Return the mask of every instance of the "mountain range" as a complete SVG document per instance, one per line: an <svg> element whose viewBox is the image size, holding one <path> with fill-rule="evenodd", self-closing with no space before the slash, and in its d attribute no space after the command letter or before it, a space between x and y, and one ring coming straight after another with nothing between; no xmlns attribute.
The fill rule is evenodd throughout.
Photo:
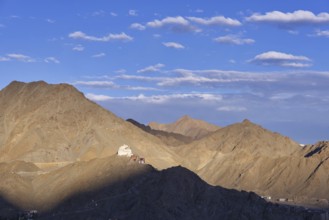
<svg viewBox="0 0 329 220"><path fill-rule="evenodd" d="M328 215L321 209L328 206L328 146L328 142L323 142L303 147L289 138L268 130L247 120L222 128L185 116L172 124L162 125L155 123L145 126L133 120L125 121L88 99L71 85L65 84L52 85L42 81L29 83L14 81L0 92L0 197L0 218L14 218L22 214L22 210L39 210L39 218L68 219L96 219L273 219L307 219L318 218ZM119 147L127 144L136 156L145 159L146 164L139 163L133 158L121 157L116 154ZM290 205L313 205L322 210L307 210L301 207L273 204L273 199L289 200ZM260 195L271 197L272 201L265 201Z"/></svg>

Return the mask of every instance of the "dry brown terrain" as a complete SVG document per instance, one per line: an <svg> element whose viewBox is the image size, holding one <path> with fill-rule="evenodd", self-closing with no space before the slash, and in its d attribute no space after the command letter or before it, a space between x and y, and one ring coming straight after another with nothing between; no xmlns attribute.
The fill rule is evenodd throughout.
<svg viewBox="0 0 329 220"><path fill-rule="evenodd" d="M152 135L146 133L101 107L85 98L83 94L78 91L72 86L66 84L52 85L42 82L27 83L13 82L0 92L0 162L6 162L16 160L20 160L37 163L64 162L86 161L95 158L105 157L115 154L121 145L126 144L132 147L133 151L137 154L147 158L152 165L159 168L165 168L176 164L176 159L174 154L157 138Z"/></svg>
<svg viewBox="0 0 329 220"><path fill-rule="evenodd" d="M188 145L179 147L177 152L183 157L188 158L183 164L200 175L205 180L210 184L219 185L230 188L241 189L249 191L254 191L260 195L269 196L276 199L281 198L288 199L294 202L321 205L328 207L329 183L329 176L327 170L329 169L328 156L328 142L321 142L316 145L303 147L290 139L279 134L267 130L258 125L254 124L247 120L221 129L206 138L194 142Z"/></svg>
<svg viewBox="0 0 329 220"><path fill-rule="evenodd" d="M278 218L297 219L302 216L311 216L315 213L290 207L273 206L251 193L234 191L208 185L191 172L180 167L157 172L153 167L160 170L181 164L199 175L210 184L241 190L253 191L261 195L291 199L295 202L327 206L329 177L328 172L329 142L320 142L316 145L301 147L289 138L267 130L247 120L221 129L203 122L185 116L176 122L173 131L198 139L190 143L173 148L167 148L173 140L165 141L167 133L160 137L137 127L90 101L72 86L65 84L53 85L42 82L25 83L13 82L0 92L0 212L7 214L16 211L10 203L21 209L45 211L50 210L52 214L43 214L46 219L56 213L64 219L72 219L72 215L84 220L84 214L89 213L90 218L96 218L99 212L107 213L110 208L117 207L117 211L98 218L105 219L112 217L126 219L155 219L161 215L169 219L217 219L221 216L225 219L274 219ZM134 153L146 159L147 164L139 164L125 157L116 156L117 149L124 144L128 144ZM104 201L100 207L95 207L94 201L98 199ZM238 210L236 204L242 208Z"/></svg>

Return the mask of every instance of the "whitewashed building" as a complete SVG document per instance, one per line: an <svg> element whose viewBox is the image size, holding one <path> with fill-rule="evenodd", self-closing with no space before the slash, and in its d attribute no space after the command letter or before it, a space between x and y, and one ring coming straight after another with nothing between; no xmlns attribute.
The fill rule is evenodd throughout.
<svg viewBox="0 0 329 220"><path fill-rule="evenodd" d="M120 148L119 146L118 152L118 156L122 156L131 157L133 154L131 148L127 145L126 144L122 145Z"/></svg>

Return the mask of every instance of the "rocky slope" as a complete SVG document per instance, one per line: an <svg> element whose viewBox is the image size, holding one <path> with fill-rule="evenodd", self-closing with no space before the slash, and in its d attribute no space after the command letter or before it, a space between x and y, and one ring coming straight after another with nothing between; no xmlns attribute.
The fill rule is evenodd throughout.
<svg viewBox="0 0 329 220"><path fill-rule="evenodd" d="M204 137L217 130L221 128L220 127L206 122L201 120L194 119L186 115L174 122L169 124L161 124L154 122L150 122L149 125L152 129L157 130L180 134L186 136L193 138L194 140L203 138Z"/></svg>
<svg viewBox="0 0 329 220"><path fill-rule="evenodd" d="M150 127L150 126L142 124L132 119L128 119L126 120L144 131L153 135L157 137L164 143L169 146L171 146L173 147L185 144L190 143L193 141L193 138L179 134L160 130L155 130Z"/></svg>
<svg viewBox="0 0 329 220"><path fill-rule="evenodd" d="M78 91L72 86L66 84L52 85L41 81L31 83L13 82L4 89L0 91L0 162L16 160L22 160L37 163L60 163L71 162L109 156L115 154L118 148L125 143L131 146L134 152L144 157L156 167L163 168L171 166L175 163L175 155L155 137L142 131L129 123L117 117L113 114L85 98L83 94Z"/></svg>
<svg viewBox="0 0 329 220"><path fill-rule="evenodd" d="M305 203L314 204L321 200L322 205L328 206L328 191L329 175L324 171L329 169L327 160L328 154L327 145L307 146L303 149L299 144L284 136L267 130L247 120L221 129L206 138L178 148L178 153L185 158L184 165L197 173L205 180L209 183L216 185L220 185L225 187L253 191L261 195L269 195L275 198L283 198L291 200L298 203Z"/></svg>

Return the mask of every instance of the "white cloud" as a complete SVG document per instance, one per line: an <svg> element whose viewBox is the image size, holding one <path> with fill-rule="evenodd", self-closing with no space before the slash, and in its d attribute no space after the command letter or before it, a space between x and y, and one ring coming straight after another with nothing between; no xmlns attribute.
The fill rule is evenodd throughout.
<svg viewBox="0 0 329 220"><path fill-rule="evenodd" d="M295 97L297 95L294 93L277 93L279 94L275 94L268 99L272 100L287 100Z"/></svg>
<svg viewBox="0 0 329 220"><path fill-rule="evenodd" d="M329 37L329 30L316 30L315 36L322 37Z"/></svg>
<svg viewBox="0 0 329 220"><path fill-rule="evenodd" d="M140 30L141 31L146 29L147 28L143 25L139 23L134 23L130 25L130 28L133 29Z"/></svg>
<svg viewBox="0 0 329 220"><path fill-rule="evenodd" d="M83 46L79 44L79 45L74 46L72 49L72 50L80 52L84 51L85 48Z"/></svg>
<svg viewBox="0 0 329 220"><path fill-rule="evenodd" d="M176 16L178 17L167 17L161 20L157 20L157 19L153 21L147 23L147 26L155 28L164 27L162 26L171 25L187 26L189 25L189 21L184 18L180 16Z"/></svg>
<svg viewBox="0 0 329 220"><path fill-rule="evenodd" d="M205 11L201 9L196 9L195 12L198 13L203 13Z"/></svg>
<svg viewBox="0 0 329 220"><path fill-rule="evenodd" d="M270 65L286 67L308 67L312 65L311 63L311 59L305 56L298 56L290 54L288 54L280 52L273 51L269 51L255 56L250 62L262 65Z"/></svg>
<svg viewBox="0 0 329 220"><path fill-rule="evenodd" d="M149 82L155 82L157 86L164 87L171 87L187 85L187 86L191 85L195 86L211 88L225 84L234 83L255 83L259 82L263 83L268 82L275 82L280 75L261 74L244 72L235 71L213 70L197 70L179 69L175 69L170 71L166 71L167 75L170 74L171 76L162 77L153 76L127 75L120 75L115 77L115 79L129 80L133 80Z"/></svg>
<svg viewBox="0 0 329 220"><path fill-rule="evenodd" d="M110 15L114 17L118 16L118 14L114 12L111 12Z"/></svg>
<svg viewBox="0 0 329 220"><path fill-rule="evenodd" d="M162 68L166 65L159 63L151 66L149 66L144 68L137 71L138 73L153 72L157 72L161 70L161 68Z"/></svg>
<svg viewBox="0 0 329 220"><path fill-rule="evenodd" d="M138 16L138 14L136 10L129 10L128 13L130 16Z"/></svg>
<svg viewBox="0 0 329 220"><path fill-rule="evenodd" d="M88 98L94 101L98 101L117 100L123 100L138 101L146 103L158 104L162 104L170 102L174 100L186 100L188 99L193 100L198 99L196 100L211 101L221 101L223 96L219 95L203 93L176 93L178 94L160 95L154 95L146 96L142 94L136 96L116 97L107 96L103 95L87 94L87 98Z"/></svg>
<svg viewBox="0 0 329 220"><path fill-rule="evenodd" d="M137 75L132 75L122 74L124 75L119 75L115 77L115 79L132 80L147 81L147 82L156 81L154 82L161 81L166 79L168 78L162 77L153 77Z"/></svg>
<svg viewBox="0 0 329 220"><path fill-rule="evenodd" d="M112 88L116 87L115 83L111 81L76 81L78 82L73 83L73 85L84 86L96 88Z"/></svg>
<svg viewBox="0 0 329 220"><path fill-rule="evenodd" d="M238 20L230 18L227 18L223 16L214 16L216 17L207 18L191 17L187 17L190 21L203 25L215 25L232 26L241 26L241 24Z"/></svg>
<svg viewBox="0 0 329 220"><path fill-rule="evenodd" d="M128 35L123 32L119 34L108 34L107 36L99 37L91 36L84 33L80 31L75 31L77 32L73 32L68 35L71 38L75 39L79 39L91 41L106 42L117 40L120 41L130 41L134 38Z"/></svg>
<svg viewBox="0 0 329 220"><path fill-rule="evenodd" d="M228 112L242 112L247 111L247 108L246 107L234 106L223 106L218 108L217 107L217 111Z"/></svg>
<svg viewBox="0 0 329 220"><path fill-rule="evenodd" d="M174 42L163 42L162 44L166 47L178 49L184 49L185 47L181 44Z"/></svg>
<svg viewBox="0 0 329 220"><path fill-rule="evenodd" d="M47 63L52 63L59 64L60 62L57 58L53 57L48 57L43 60Z"/></svg>
<svg viewBox="0 0 329 220"><path fill-rule="evenodd" d="M233 35L225 35L227 36L223 36L215 38L214 41L221 43L228 44L242 45L247 44L251 44L255 43L255 40L248 38L240 38L239 36Z"/></svg>
<svg viewBox="0 0 329 220"><path fill-rule="evenodd" d="M104 95L98 95L90 93L88 93L87 95L86 93L86 98L90 99L88 100L97 101L107 101L112 99L111 97Z"/></svg>
<svg viewBox="0 0 329 220"><path fill-rule="evenodd" d="M32 58L29 56L21 54L11 53L13 54L7 54L7 58L10 60L14 60L22 62L31 63L31 62L35 62L37 61L33 58Z"/></svg>
<svg viewBox="0 0 329 220"><path fill-rule="evenodd" d="M100 54L95 54L91 56L94 58L99 58L104 57L107 55L104 53L98 53Z"/></svg>
<svg viewBox="0 0 329 220"><path fill-rule="evenodd" d="M176 16L178 17L167 17L161 20L156 20L149 22L147 22L147 26L153 28L162 28L162 27L171 29L173 31L182 32L193 31L197 32L200 31L200 30L193 26L192 26L188 20L181 16Z"/></svg>
<svg viewBox="0 0 329 220"><path fill-rule="evenodd" d="M160 89L155 88L151 87L135 86L121 86L121 88L128 90L144 91L160 91Z"/></svg>
<svg viewBox="0 0 329 220"><path fill-rule="evenodd" d="M310 11L300 10L298 10L291 13L286 13L279 11L274 11L263 14L256 13L245 19L248 21L253 22L270 23L286 25L295 25L316 24L329 24L329 13L325 13L325 12L317 14L317 15Z"/></svg>
<svg viewBox="0 0 329 220"><path fill-rule="evenodd" d="M111 81L79 81L72 83L74 85L87 87L94 88L100 89L98 88L105 89L119 89L125 90L144 91L159 91L159 89L154 88L150 87L136 86L122 85L118 85Z"/></svg>
<svg viewBox="0 0 329 220"><path fill-rule="evenodd" d="M175 86L185 84L189 84L197 86L201 85L212 84L220 82L221 80L214 78L204 77L193 74L188 76L174 77L169 77L162 80L158 83L156 84L159 86Z"/></svg>

